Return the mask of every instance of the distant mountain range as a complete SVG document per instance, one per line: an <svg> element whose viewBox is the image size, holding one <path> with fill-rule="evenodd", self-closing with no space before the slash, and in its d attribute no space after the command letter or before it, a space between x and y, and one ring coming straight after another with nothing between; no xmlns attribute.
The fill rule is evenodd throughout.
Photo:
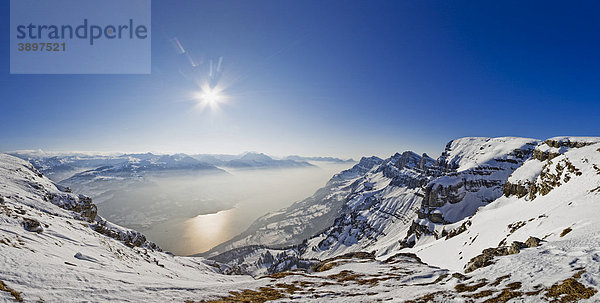
<svg viewBox="0 0 600 303"><path fill-rule="evenodd" d="M62 185L70 188L74 191L84 193L93 197L97 203L102 203L105 199L109 199L112 192L146 182L149 177L153 177L177 174L226 174L225 169L280 169L317 167L307 161L315 161L340 163L350 161L329 157L308 157L303 161L304 157L294 156L279 159L275 159L263 153L249 152L238 155L206 154L187 155L182 153L167 155L149 153L127 154L59 153L50 153L39 150L37 151L16 151L9 154L28 161L48 177Z"/></svg>
<svg viewBox="0 0 600 303"><path fill-rule="evenodd" d="M236 168L271 168L278 167L282 168L291 167L313 166L314 165L307 162L310 162L350 163L355 161L352 159L348 159L344 160L339 158L331 157L307 157L295 155L287 156L280 159L273 158L262 153L250 152L239 155L207 154L202 154L190 155L200 161L212 164L216 166Z"/></svg>
<svg viewBox="0 0 600 303"><path fill-rule="evenodd" d="M295 155L291 155L284 158L284 159L288 160L301 161L306 161L325 162L344 163L348 163L355 162L352 158L344 160L339 158L329 157L307 157Z"/></svg>
<svg viewBox="0 0 600 303"><path fill-rule="evenodd" d="M252 169L310 167L315 166L308 162L331 162L336 163L353 162L352 159L344 160L332 157L316 157L288 156L281 159L274 158L262 153L248 152L237 155L217 154L197 154L189 155L181 153L169 155L148 153L132 154L121 154L115 153L107 154L72 152L46 152L39 150L33 151L21 151L9 152L9 154L28 161L50 178L59 182L67 179L85 171L85 175L104 173L111 174L126 174L127 170L131 174L146 172L153 172L183 170L191 171L208 170L215 170L219 168L239 168Z"/></svg>
<svg viewBox="0 0 600 303"><path fill-rule="evenodd" d="M202 154L192 156L196 159L217 166L229 168L244 169L271 168L282 168L305 167L315 166L302 159L293 160L289 159L275 159L262 153L249 152L237 156L227 155L206 155Z"/></svg>

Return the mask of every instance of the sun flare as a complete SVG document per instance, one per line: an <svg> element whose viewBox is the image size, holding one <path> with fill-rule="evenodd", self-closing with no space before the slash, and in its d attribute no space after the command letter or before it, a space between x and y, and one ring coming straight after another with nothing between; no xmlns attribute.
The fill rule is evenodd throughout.
<svg viewBox="0 0 600 303"><path fill-rule="evenodd" d="M210 107L212 109L217 109L219 105L225 101L226 97L223 91L223 89L218 86L212 87L208 85L203 85L200 91L196 92L194 98L197 101L200 108Z"/></svg>
<svg viewBox="0 0 600 303"><path fill-rule="evenodd" d="M218 103L221 98L221 96L219 92L215 90L209 90L207 91L202 91L199 96L201 100L206 102L209 104Z"/></svg>

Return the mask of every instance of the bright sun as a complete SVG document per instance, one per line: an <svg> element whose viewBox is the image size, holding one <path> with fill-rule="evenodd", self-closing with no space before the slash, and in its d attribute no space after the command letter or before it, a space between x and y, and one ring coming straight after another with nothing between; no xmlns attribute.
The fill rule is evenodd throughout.
<svg viewBox="0 0 600 303"><path fill-rule="evenodd" d="M195 97L199 102L199 106L203 108L208 106L214 109L218 108L219 103L223 102L225 98L224 94L222 93L222 89L219 89L219 87L210 87L207 85L201 88L201 91L197 92Z"/></svg>
<svg viewBox="0 0 600 303"><path fill-rule="evenodd" d="M201 99L205 101L210 104L215 103L217 103L220 99L220 95L217 91L213 90L208 90L210 91L205 91L201 93Z"/></svg>

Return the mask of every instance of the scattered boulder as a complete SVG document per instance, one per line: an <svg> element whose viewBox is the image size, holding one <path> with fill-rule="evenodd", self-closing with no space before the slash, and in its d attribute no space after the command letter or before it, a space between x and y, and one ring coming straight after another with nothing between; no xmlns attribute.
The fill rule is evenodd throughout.
<svg viewBox="0 0 600 303"><path fill-rule="evenodd" d="M320 272L328 270L336 266L336 261L347 259L361 259L374 260L376 256L372 253L366 252L352 252L348 253L342 255L331 258L325 260L320 262L313 267L313 271Z"/></svg>
<svg viewBox="0 0 600 303"><path fill-rule="evenodd" d="M148 241L145 236L141 233L133 230L124 229L114 225L107 221L102 219L89 226L94 230L99 233L114 239L122 242L126 245L130 247L143 247L154 250L159 251L163 251L155 243Z"/></svg>
<svg viewBox="0 0 600 303"><path fill-rule="evenodd" d="M97 263L99 262L96 258L86 255L82 254L81 252L77 252L74 256L74 258L85 261L93 262Z"/></svg>
<svg viewBox="0 0 600 303"><path fill-rule="evenodd" d="M510 253L506 247L499 247L497 248L488 248L483 250L481 254L474 257L469 261L465 270L465 274L471 272L479 268L488 266L493 264L494 257L507 255Z"/></svg>
<svg viewBox="0 0 600 303"><path fill-rule="evenodd" d="M530 248L540 246L542 240L538 238L531 236L526 240L525 245Z"/></svg>
<svg viewBox="0 0 600 303"><path fill-rule="evenodd" d="M561 232L560 237L564 237L566 235L573 230L569 227L565 229Z"/></svg>
<svg viewBox="0 0 600 303"><path fill-rule="evenodd" d="M90 222L94 222L96 218L97 214L97 207L94 203L93 205L92 199L88 197L83 195L79 195L79 201L80 203L76 205L73 209L73 211L80 213L81 216L85 218Z"/></svg>
<svg viewBox="0 0 600 303"><path fill-rule="evenodd" d="M450 230L451 231L447 232L446 233L445 228L442 232L442 236L445 236L446 240L451 238L466 231L471 224L472 224L470 220L466 220L468 221L463 222L458 228Z"/></svg>
<svg viewBox="0 0 600 303"><path fill-rule="evenodd" d="M540 246L541 240L535 237L529 237L525 243L518 241L513 241L510 247L502 246L495 248L488 248L483 250L481 254L474 257L465 265L465 273L471 272L479 268L488 266L494 263L493 259L499 256L503 256L515 254L518 254L522 249Z"/></svg>
<svg viewBox="0 0 600 303"><path fill-rule="evenodd" d="M521 249L529 247L525 244L525 243L517 241L514 241L511 245L509 249L508 254L512 255L513 254L517 254L519 253Z"/></svg>
<svg viewBox="0 0 600 303"><path fill-rule="evenodd" d="M40 223L36 220L28 218L24 218L22 224L25 230L32 232L34 232L41 233L43 230L43 228Z"/></svg>

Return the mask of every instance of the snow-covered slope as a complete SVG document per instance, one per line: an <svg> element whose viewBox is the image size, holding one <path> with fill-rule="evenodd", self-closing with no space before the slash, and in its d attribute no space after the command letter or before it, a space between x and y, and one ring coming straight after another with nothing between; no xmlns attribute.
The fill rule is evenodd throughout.
<svg viewBox="0 0 600 303"><path fill-rule="evenodd" d="M580 266L577 261L592 260L599 251L592 243L599 241L598 232L600 228L600 168L600 138L596 138L594 144L589 137L581 141L577 138L570 138L570 142L578 142L580 147L552 146L556 141L550 139L536 147L536 156L548 150L559 148L552 157L532 157L510 175L503 196L478 211L476 215L455 224L437 228L451 229L468 222L467 227L462 233L413 248L424 259L434 264L457 270L462 270L470 259L482 253L483 249L505 245L517 241L523 242L531 236L536 237L545 241L537 253L543 253L545 258L563 258L563 265L570 265L574 268ZM561 236L567 229L571 231ZM518 189L515 184L524 187Z"/></svg>
<svg viewBox="0 0 600 303"><path fill-rule="evenodd" d="M95 215L95 209L88 198L63 191L28 163L11 156L0 154L0 302L214 302L218 302L313 301L318 302L335 299L352 302L362 302L374 299L390 300L397 296L400 290L409 296L417 296L429 290L434 283L457 280L447 275L448 271L423 264L415 256L399 255L384 261L376 261L370 255L358 254L324 262L316 272L288 272L256 279L246 276L229 276L220 274L218 266L206 265L204 258L177 257L161 252L141 234L112 224Z"/></svg>
<svg viewBox="0 0 600 303"><path fill-rule="evenodd" d="M163 253L140 233L111 224L96 215L95 207L89 198L64 191L44 176L29 163L11 156L0 154L0 260L0 281L7 287L20 293L19 298L29 302L91 302L112 301L127 302L156 301L181 301L196 297L196 293L217 294L227 295L229 288L217 286L226 282L251 281L243 277L230 277L217 274L217 269L205 264L201 258L182 258ZM7 291L0 291L0 301L17 299Z"/></svg>
<svg viewBox="0 0 600 303"><path fill-rule="evenodd" d="M79 288L90 289L88 301L171 301L219 299L223 301L328 301L357 302L385 301L406 302L599 302L600 261L600 138L557 137L542 141L519 138L465 138L452 141L437 160L405 151L386 159L364 158L354 167L334 176L327 185L313 196L290 207L259 219L250 230L212 252L210 256L215 267L209 266L203 258L181 258L162 253L139 233L106 222L95 215L95 209L89 198L62 191L27 163L8 156L0 156L0 254L4 262L0 266L0 299L12 299L11 288L28 301L81 301ZM224 276L220 273L252 273L256 279L245 276Z"/></svg>
<svg viewBox="0 0 600 303"><path fill-rule="evenodd" d="M433 234L437 238L435 227L459 221L474 214L481 207L486 205L501 196L508 177L531 156L535 147L539 144L539 140L511 137L491 138L472 137L454 140L448 143L444 151L437 161L436 165L441 174L437 177L432 179L424 188L424 196L418 214L418 220L415 220L404 242L408 246L412 246L423 235Z"/></svg>
<svg viewBox="0 0 600 303"><path fill-rule="evenodd" d="M391 249L398 248L399 244L397 237L399 233L406 233L411 225L421 202L423 191L422 186L426 184L435 170L434 165L436 161L426 155L420 156L412 152L405 152L394 155L352 182L350 193L346 196L346 200L333 224L322 232L308 240L306 251L303 255L304 258L312 258L323 259L350 251L373 250L374 245L381 246L385 242Z"/></svg>

